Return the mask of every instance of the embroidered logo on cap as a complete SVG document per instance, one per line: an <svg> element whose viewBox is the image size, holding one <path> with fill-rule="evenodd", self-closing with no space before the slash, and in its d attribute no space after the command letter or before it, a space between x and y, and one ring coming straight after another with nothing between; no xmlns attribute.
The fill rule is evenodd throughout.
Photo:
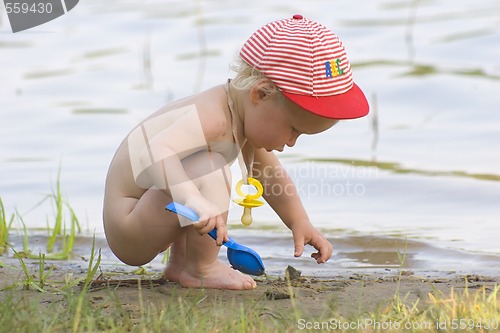
<svg viewBox="0 0 500 333"><path fill-rule="evenodd" d="M343 75L344 71L340 66L341 59L337 58L339 59L332 60L325 62L325 63L326 78L337 77L335 76Z"/></svg>

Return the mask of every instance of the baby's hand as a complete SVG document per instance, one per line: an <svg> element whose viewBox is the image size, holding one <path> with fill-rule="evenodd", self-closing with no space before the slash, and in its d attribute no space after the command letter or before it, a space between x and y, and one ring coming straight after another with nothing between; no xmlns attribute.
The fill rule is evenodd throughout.
<svg viewBox="0 0 500 333"><path fill-rule="evenodd" d="M190 199L186 202L186 206L192 208L198 213L199 217L199 221L192 226L197 230L200 235L206 234L215 228L217 230L217 234L216 245L221 246L224 241L229 241L229 237L227 231L226 225L220 209L215 205L201 196Z"/></svg>
<svg viewBox="0 0 500 333"><path fill-rule="evenodd" d="M303 253L304 249L304 245L308 244L314 247L318 251L310 255L319 263L325 263L331 256L333 251L333 247L331 243L315 228L307 221L307 224L295 226L292 230L293 235L295 248L294 257L300 257Z"/></svg>

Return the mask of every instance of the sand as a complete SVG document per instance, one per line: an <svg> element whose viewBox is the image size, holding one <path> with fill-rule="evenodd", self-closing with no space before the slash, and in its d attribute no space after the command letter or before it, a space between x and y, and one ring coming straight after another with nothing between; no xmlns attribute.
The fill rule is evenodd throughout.
<svg viewBox="0 0 500 333"><path fill-rule="evenodd" d="M466 287L472 290L485 287L488 291L500 282L500 276L465 275L454 272L397 269L355 269L339 271L327 277L304 276L297 270L290 266L281 274L256 278L258 288L248 291L209 290L193 290L181 287L176 283L163 280L160 269L150 269L135 271L134 267L104 262L90 289L94 302L103 302L111 291L115 290L121 304L129 311L139 313L141 300L145 306L151 303L156 303L160 306L170 297L180 297L184 299L203 300L200 306L213 304L212 300L223 306L234 307L235 302L259 302L263 309L272 308L287 311L294 306L303 314L316 316L334 311L337 315L346 317L369 311L379 310L391 303L395 295L399 295L404 302L411 305L419 299L419 307L430 301L427 294L432 291L449 295L452 288L460 293ZM54 267L48 279L46 290L56 291L64 286L66 280L73 281L86 275L87 258L81 257L65 261L47 261L46 268ZM4 255L1 260L6 267L0 268L0 289L15 285L16 282L24 280L25 276L17 259ZM57 302L62 299L61 294L56 292L39 293L35 290L25 291L19 286L13 290L0 292L0 300L8 293L22 294L35 293L41 303ZM36 260L25 259L28 269L33 276L38 277L38 265ZM139 292L138 283L142 286Z"/></svg>

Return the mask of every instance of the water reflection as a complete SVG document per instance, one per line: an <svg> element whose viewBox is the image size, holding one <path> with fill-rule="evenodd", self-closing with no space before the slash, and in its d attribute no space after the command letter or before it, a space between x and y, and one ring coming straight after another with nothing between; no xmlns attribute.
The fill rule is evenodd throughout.
<svg viewBox="0 0 500 333"><path fill-rule="evenodd" d="M299 12L332 28L345 41L357 81L376 105L378 117L340 123L332 130L317 136L301 138L294 149L280 155L286 168L302 168L306 162L315 163L313 167L339 171L334 175L298 175L295 179L303 190L303 200L314 224L329 234L338 245L334 267L392 267L398 264L397 250L384 236L392 235L399 239L418 240L429 247L410 247L406 262L413 267L438 267L444 250L453 266L466 256L458 249L473 252L500 253L498 241L500 213L498 209L500 157L498 150L500 136L499 105L500 4L493 0L467 1L364 1L362 13L352 1L298 0L275 0L264 3L216 1L153 1L143 2L86 0L64 17L29 33L11 34L4 19L0 25L0 122L2 129L0 144L0 194L9 212L19 209L29 227L45 227L52 207L31 208L51 189L61 162L63 190L88 230L102 232L101 213L104 177L115 150L125 135L142 119L166 103L223 82L230 76L228 65L243 41L256 29L267 22ZM231 214L232 232L260 248L276 267L290 261L290 239L279 228L260 238L235 227L241 213L236 207ZM280 223L268 206L255 211L257 232ZM362 187L364 191L348 195L348 182ZM361 177L356 170L377 170L366 177ZM319 269L305 260L306 269ZM485 265L490 260L480 256L479 262Z"/></svg>

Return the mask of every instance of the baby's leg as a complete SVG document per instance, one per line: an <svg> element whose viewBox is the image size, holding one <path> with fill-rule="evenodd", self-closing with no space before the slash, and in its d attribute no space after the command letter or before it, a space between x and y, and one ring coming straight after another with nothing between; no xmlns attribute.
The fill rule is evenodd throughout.
<svg viewBox="0 0 500 333"><path fill-rule="evenodd" d="M200 236L192 226L181 228L176 215L164 210L164 206L173 200L163 192L155 189L149 189L139 199L127 198L123 194L107 192L105 202L105 229L109 245L115 254L124 262L131 265L142 265L152 260L165 247L173 243L169 264L164 273L169 280L177 281L182 285L188 287L223 288L228 289L248 289L256 287L253 279L238 272L217 260L217 256L220 248L215 245L215 241L208 235ZM198 187L203 196L221 208L221 211L226 211L225 217L227 220L227 209L229 202L230 171L225 160L221 155L206 152L196 154L182 161L188 175Z"/></svg>
<svg viewBox="0 0 500 333"><path fill-rule="evenodd" d="M257 286L251 277L244 275L221 262L217 258L220 249L209 235L200 236L194 227L185 227L185 235L173 244L169 264L165 270L165 276L170 280L178 281L182 285L186 287L195 287L229 289L251 289ZM230 197L231 176L229 167L222 155L210 153L202 153L194 156L184 161L187 174L195 179L195 183L203 196L219 207L223 214L224 220L227 221L228 209ZM212 172L200 176L198 171L208 162L207 168Z"/></svg>
<svg viewBox="0 0 500 333"><path fill-rule="evenodd" d="M178 276L178 282L185 287L204 288L227 289L241 290L244 289L252 289L256 287L255 281L249 276L242 274L216 258L220 248L215 245L215 241L208 235L200 236L194 228L189 227L186 231L186 259L185 264ZM171 265L164 271L167 278L170 271Z"/></svg>

